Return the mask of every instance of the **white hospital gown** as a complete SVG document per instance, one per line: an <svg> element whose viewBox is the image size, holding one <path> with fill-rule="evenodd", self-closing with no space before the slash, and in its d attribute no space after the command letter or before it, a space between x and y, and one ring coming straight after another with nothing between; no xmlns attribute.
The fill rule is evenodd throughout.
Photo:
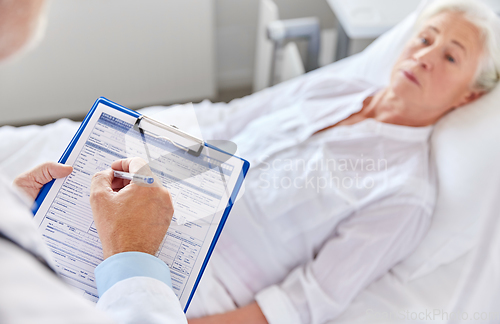
<svg viewBox="0 0 500 324"><path fill-rule="evenodd" d="M348 81L329 76L318 79L311 75L305 82L289 83L225 105L200 105L197 111L205 139L229 139L238 144L239 155L252 163L245 184L245 194L236 203L224 229L205 276L194 299L190 316L194 317L221 312L256 301L270 324L323 323L338 316L359 292L412 252L422 239L429 226L435 201L435 181L430 163L428 138L433 127L408 127L383 123L370 119L348 126L338 126L313 135L317 131L341 121L361 109L363 100L379 89L362 81Z"/></svg>

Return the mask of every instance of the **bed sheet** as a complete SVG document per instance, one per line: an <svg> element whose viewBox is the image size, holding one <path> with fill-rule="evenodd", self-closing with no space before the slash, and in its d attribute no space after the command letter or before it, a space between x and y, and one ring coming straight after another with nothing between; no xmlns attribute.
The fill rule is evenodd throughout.
<svg viewBox="0 0 500 324"><path fill-rule="evenodd" d="M351 304L343 314L328 324L367 323L446 323L446 321L441 321L441 317L434 317L421 320L412 316L415 313L432 313L436 310L450 310L450 301L458 297L457 291L466 266L471 260L471 251L454 262L439 268L427 276L417 279L405 284L390 272L369 286L353 300Z"/></svg>
<svg viewBox="0 0 500 324"><path fill-rule="evenodd" d="M71 121L67 119L61 119L55 123L44 126L38 126L34 125L19 127L4 126L0 128L0 169L7 178L12 181L17 175L28 170L45 161L58 161L73 136L76 132L80 123Z"/></svg>

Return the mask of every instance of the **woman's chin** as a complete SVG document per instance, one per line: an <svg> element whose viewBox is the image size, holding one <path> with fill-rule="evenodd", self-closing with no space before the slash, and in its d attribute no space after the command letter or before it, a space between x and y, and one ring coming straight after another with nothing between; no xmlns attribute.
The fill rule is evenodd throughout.
<svg viewBox="0 0 500 324"><path fill-rule="evenodd" d="M402 98L417 98L422 97L421 88L412 82L406 79L402 80L394 80L396 81L391 83L390 87L395 95Z"/></svg>

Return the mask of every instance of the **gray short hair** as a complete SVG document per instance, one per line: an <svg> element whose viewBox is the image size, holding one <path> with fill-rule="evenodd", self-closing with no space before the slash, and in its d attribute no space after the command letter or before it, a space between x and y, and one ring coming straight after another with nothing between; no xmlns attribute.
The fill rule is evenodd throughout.
<svg viewBox="0 0 500 324"><path fill-rule="evenodd" d="M500 79L500 19L486 4L479 0L437 0L422 12L417 21L416 26L420 26L426 21L436 15L443 12L459 12L464 14L464 17L477 27L481 32L484 46L483 51L483 56L479 64L473 84L473 88L487 92L493 89Z"/></svg>

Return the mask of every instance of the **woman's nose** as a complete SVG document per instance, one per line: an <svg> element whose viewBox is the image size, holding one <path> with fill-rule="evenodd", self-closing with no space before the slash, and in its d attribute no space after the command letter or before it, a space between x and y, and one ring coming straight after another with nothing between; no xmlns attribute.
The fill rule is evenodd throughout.
<svg viewBox="0 0 500 324"><path fill-rule="evenodd" d="M413 59L423 68L427 70L431 70L433 68L437 50L434 48L430 47L426 47L417 51L413 54Z"/></svg>

